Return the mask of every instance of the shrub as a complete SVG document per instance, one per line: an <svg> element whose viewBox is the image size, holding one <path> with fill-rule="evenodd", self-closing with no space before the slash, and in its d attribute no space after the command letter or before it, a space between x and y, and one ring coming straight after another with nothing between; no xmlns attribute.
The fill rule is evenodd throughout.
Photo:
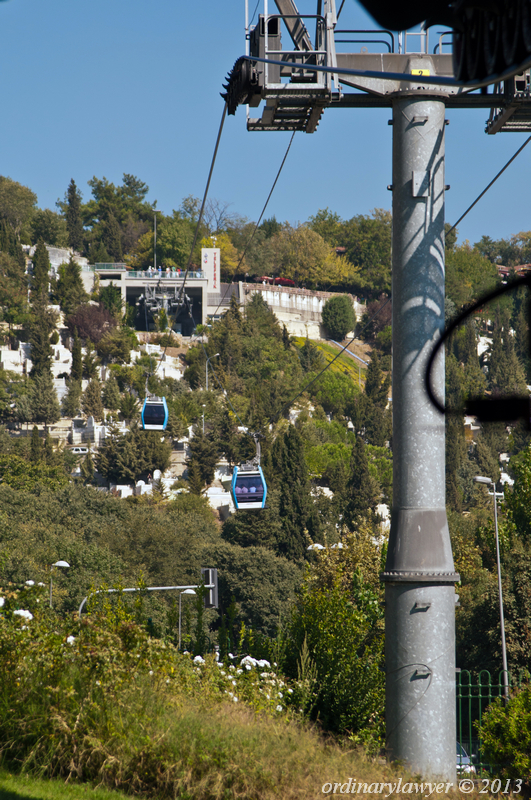
<svg viewBox="0 0 531 800"><path fill-rule="evenodd" d="M484 758L492 765L495 772L500 778L525 778L529 779L531 775L531 687L527 687L514 694L506 706L499 697L490 706L484 715L479 729L482 742Z"/></svg>
<svg viewBox="0 0 531 800"><path fill-rule="evenodd" d="M348 333L353 330L356 323L356 318L350 298L346 295L339 295L330 298L325 303L322 310L322 322L329 335L334 339L343 340Z"/></svg>
<svg viewBox="0 0 531 800"><path fill-rule="evenodd" d="M284 632L286 643L286 656L282 666L288 676L304 678L304 673L313 673L315 685L312 714L329 730L341 733L350 732L355 742L362 742L377 750L383 742L384 673L380 669L383 659L383 614L379 594L378 576L380 565L380 553L370 540L370 526L361 524L357 533L345 536L343 549L326 549L316 554L314 564L308 567L291 618Z"/></svg>

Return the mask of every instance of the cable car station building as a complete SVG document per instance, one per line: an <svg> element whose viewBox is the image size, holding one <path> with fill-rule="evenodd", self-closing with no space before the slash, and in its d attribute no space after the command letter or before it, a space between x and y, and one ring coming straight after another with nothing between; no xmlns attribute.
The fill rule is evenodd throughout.
<svg viewBox="0 0 531 800"><path fill-rule="evenodd" d="M163 308L166 299L171 311L171 300L179 293L185 278L185 270L173 270L163 267L158 269L130 270L125 263L99 263L81 268L86 290L91 291L97 279L101 286L112 284L120 289L122 301L131 306L138 306L146 295L155 293ZM192 305L193 323L188 314L177 318L175 329L186 335L198 324L206 324L210 316L220 316L228 306L233 292L239 297L238 284L234 284L229 290L220 281L220 248L204 248L202 252L201 269L190 270L186 277L184 293L190 298Z"/></svg>

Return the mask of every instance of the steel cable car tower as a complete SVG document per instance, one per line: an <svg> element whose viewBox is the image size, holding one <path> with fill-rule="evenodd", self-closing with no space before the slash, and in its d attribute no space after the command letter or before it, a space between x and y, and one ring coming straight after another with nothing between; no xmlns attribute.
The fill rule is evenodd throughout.
<svg viewBox="0 0 531 800"><path fill-rule="evenodd" d="M334 0L317 0L316 14L300 14L293 0L275 0L277 13L269 13L268 0L264 0L263 13L251 31L246 1L247 53L236 61L224 89L229 114L243 103L255 109L264 101L261 116L246 118L249 131L315 131L325 108L392 108L393 144L392 160L393 230L392 288L393 302L393 501L390 539L385 573L386 629L386 718L388 758L407 763L414 771L454 781L456 772L455 639L455 573L445 507L445 418L430 402L424 388L424 373L431 349L444 327L444 207L445 107L491 109L487 132L531 129L531 99L528 73L514 79L515 63L496 60L497 76L488 71L477 50L464 55L463 42L474 45L473 32L458 33L458 61L468 58L470 67L460 73L489 85L502 72L504 81L493 90L473 93L476 86L456 84L451 54L442 53L443 36L430 54L427 29L415 34L376 31L387 53L337 53L336 44L366 41L367 31L339 30ZM432 384L438 397L444 397L444 356L441 351L432 369ZM282 47L282 34L292 40L288 50ZM417 45L416 52L408 52L412 36Z"/></svg>

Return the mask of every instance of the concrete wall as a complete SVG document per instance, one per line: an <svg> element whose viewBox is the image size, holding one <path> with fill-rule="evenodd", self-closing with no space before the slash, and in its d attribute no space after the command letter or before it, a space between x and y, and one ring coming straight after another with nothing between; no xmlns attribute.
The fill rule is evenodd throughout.
<svg viewBox="0 0 531 800"><path fill-rule="evenodd" d="M328 299L335 296L341 296L341 293L314 291L300 288L276 286L252 283L242 283L241 300L244 305L249 301L253 294L261 294L264 300L273 311L281 323L285 324L290 334L298 336L309 336L309 338L325 338L321 323L322 308ZM352 295L347 294L352 303L356 315L359 319L365 310L365 306L359 303L358 299Z"/></svg>

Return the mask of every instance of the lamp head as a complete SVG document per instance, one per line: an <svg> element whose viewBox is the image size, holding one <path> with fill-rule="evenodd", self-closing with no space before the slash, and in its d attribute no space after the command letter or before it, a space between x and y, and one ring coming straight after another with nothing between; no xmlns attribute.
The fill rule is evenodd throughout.
<svg viewBox="0 0 531 800"><path fill-rule="evenodd" d="M55 562L52 566L56 567L69 568L70 566L71 565L67 562L63 560L58 560L60 561Z"/></svg>
<svg viewBox="0 0 531 800"><path fill-rule="evenodd" d="M474 482L483 484L490 485L494 483L490 478L483 476L476 476L473 478Z"/></svg>

